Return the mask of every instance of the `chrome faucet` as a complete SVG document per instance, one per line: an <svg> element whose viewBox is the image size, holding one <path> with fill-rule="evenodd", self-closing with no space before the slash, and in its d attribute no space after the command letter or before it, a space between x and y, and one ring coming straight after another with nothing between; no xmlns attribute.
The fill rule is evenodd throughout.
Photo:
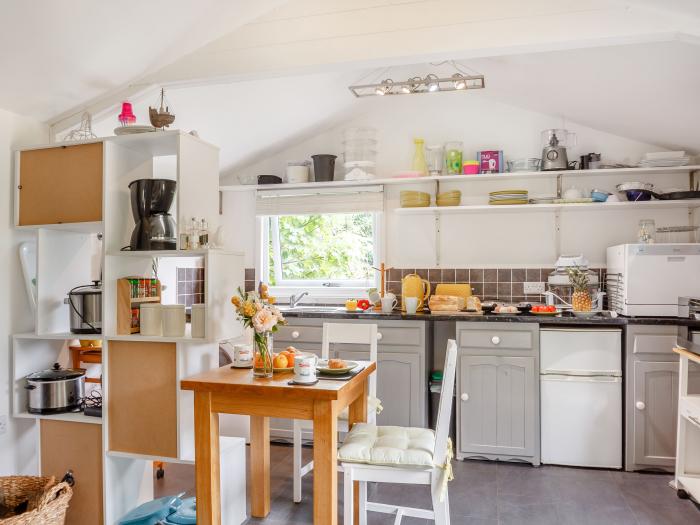
<svg viewBox="0 0 700 525"><path fill-rule="evenodd" d="M298 305L302 298L310 294L306 291L303 292L297 295L291 295L289 299L289 306L290 308L294 308Z"/></svg>

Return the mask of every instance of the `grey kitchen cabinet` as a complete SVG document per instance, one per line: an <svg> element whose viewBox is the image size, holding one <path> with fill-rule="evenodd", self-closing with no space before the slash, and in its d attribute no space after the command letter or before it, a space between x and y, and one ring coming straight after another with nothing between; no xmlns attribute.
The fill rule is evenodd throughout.
<svg viewBox="0 0 700 525"><path fill-rule="evenodd" d="M627 327L626 344L626 414L625 418L626 434L625 469L629 471L638 470L662 470L673 472L675 464L678 401L678 357L672 350L676 343L677 326L653 325L637 326L633 325ZM691 370L689 377L689 390L695 392L700 392L700 372Z"/></svg>
<svg viewBox="0 0 700 525"><path fill-rule="evenodd" d="M539 466L540 458L539 435L539 328L538 324L482 323L457 323L457 334L459 349L457 383L457 459L478 458L527 461Z"/></svg>
<svg viewBox="0 0 700 525"><path fill-rule="evenodd" d="M281 327L274 337L274 351L280 351L291 345L303 351L312 351L320 355L322 339L322 327L324 322L339 323L373 323L378 325L377 396L381 401L383 408L377 419L377 424L419 427L428 427L428 382L432 358L431 347L428 343L430 332L429 323L422 321L367 319L355 320L287 317L288 324ZM365 360L369 358L369 353L364 346L345 344L331 345L331 357L355 360ZM291 439L292 420L271 418L270 433L274 438ZM312 434L305 434L304 439L310 439Z"/></svg>
<svg viewBox="0 0 700 525"><path fill-rule="evenodd" d="M383 409L377 418L377 425L412 426L422 426L424 419L421 409L421 403L422 389L420 357L416 354L397 352L378 352L377 363L377 396L381 401ZM333 352L333 357L349 360L366 360L370 357L368 352L341 350Z"/></svg>

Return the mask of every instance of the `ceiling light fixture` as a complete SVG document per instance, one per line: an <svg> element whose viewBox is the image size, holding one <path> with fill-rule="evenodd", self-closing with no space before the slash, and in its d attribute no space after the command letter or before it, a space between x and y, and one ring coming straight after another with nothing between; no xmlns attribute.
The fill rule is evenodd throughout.
<svg viewBox="0 0 700 525"><path fill-rule="evenodd" d="M457 90L463 90L467 88L467 83L464 77L465 76L460 73L456 73L451 76L454 80L454 88Z"/></svg>
<svg viewBox="0 0 700 525"><path fill-rule="evenodd" d="M451 61L448 62L460 71L449 77L440 77L432 72L424 77L415 76L403 81L394 81L388 78L384 80L370 84L359 84L349 86L349 90L358 98L375 96L429 93L453 91L465 91L485 88L484 76L478 73L468 74ZM387 73L388 68L378 74Z"/></svg>
<svg viewBox="0 0 700 525"><path fill-rule="evenodd" d="M425 78L425 83L429 92L435 92L440 91L439 79L437 75L430 73Z"/></svg>
<svg viewBox="0 0 700 525"><path fill-rule="evenodd" d="M391 94L393 84L393 80L389 79L385 79L385 80L375 87L375 95L379 96L383 96L387 94Z"/></svg>

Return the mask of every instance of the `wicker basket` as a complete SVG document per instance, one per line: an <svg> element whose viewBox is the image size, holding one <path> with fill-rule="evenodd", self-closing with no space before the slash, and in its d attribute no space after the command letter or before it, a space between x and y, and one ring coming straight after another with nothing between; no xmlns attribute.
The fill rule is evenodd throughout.
<svg viewBox="0 0 700 525"><path fill-rule="evenodd" d="M54 477L22 476L12 476L8 477L0 477L0 505L13 510L27 500L27 506L26 511L20 514L6 518L0 518L0 525L63 525L65 521L65 516L72 494L71 486L66 482L57 483Z"/></svg>

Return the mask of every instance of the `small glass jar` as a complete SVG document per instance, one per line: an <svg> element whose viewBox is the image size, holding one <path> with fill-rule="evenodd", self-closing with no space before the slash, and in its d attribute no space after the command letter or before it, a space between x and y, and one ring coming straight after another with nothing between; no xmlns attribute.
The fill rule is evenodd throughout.
<svg viewBox="0 0 700 525"><path fill-rule="evenodd" d="M642 244L651 244L655 242L656 229L654 220L645 219L639 222L638 238L638 242Z"/></svg>
<svg viewBox="0 0 700 525"><path fill-rule="evenodd" d="M462 159L463 142L448 142L445 146L445 161L446 173L449 175L457 175L462 173L463 166Z"/></svg>
<svg viewBox="0 0 700 525"><path fill-rule="evenodd" d="M440 145L430 145L426 146L427 156L428 174L431 176L437 176L443 174L444 162L444 148Z"/></svg>

